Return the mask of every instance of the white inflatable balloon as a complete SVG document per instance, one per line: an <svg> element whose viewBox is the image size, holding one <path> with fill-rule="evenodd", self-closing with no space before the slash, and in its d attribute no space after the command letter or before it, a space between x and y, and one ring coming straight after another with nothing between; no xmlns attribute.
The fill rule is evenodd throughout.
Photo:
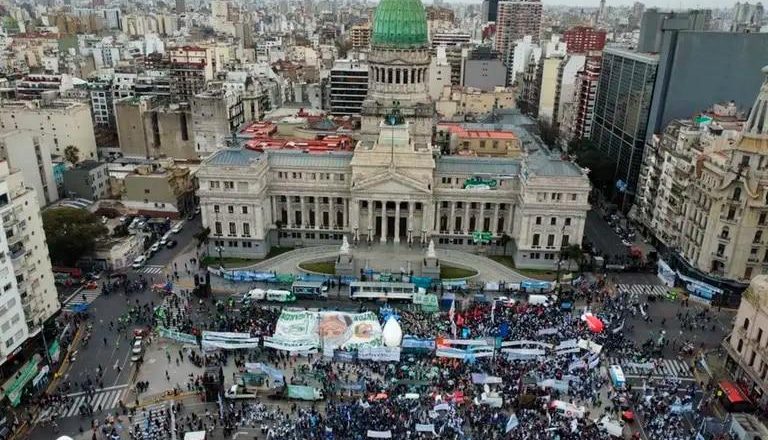
<svg viewBox="0 0 768 440"><path fill-rule="evenodd" d="M390 347L397 347L401 345L403 334L402 330L399 324L394 317L390 316L384 326L382 332L382 338L385 346Z"/></svg>
<svg viewBox="0 0 768 440"><path fill-rule="evenodd" d="M72 440L74 439L68 436L62 436L57 439L58 440Z"/></svg>

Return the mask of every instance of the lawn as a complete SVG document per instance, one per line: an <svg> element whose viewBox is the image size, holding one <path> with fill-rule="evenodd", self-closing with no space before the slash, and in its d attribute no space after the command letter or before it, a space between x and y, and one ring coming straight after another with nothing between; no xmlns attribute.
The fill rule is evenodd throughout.
<svg viewBox="0 0 768 440"><path fill-rule="evenodd" d="M307 271L332 275L335 274L335 266L334 262L330 261L322 261L318 262L308 262L300 263L299 267Z"/></svg>
<svg viewBox="0 0 768 440"><path fill-rule="evenodd" d="M523 275L528 277L545 281L555 281L557 277L557 273L555 270L533 269L523 269L515 267L514 259L510 256L490 256L490 258L513 269ZM561 271L561 275L567 272L568 271Z"/></svg>
<svg viewBox="0 0 768 440"><path fill-rule="evenodd" d="M477 271L456 267L445 265L441 265L440 270L440 279L458 279L467 278L476 275Z"/></svg>
<svg viewBox="0 0 768 440"><path fill-rule="evenodd" d="M205 266L213 266L218 267L222 260L224 268L236 268L249 266L265 260L261 259L235 258L236 257L225 257L221 260L216 256L209 255L202 259L202 264ZM291 247L272 247L266 258L267 259L271 258L294 249Z"/></svg>

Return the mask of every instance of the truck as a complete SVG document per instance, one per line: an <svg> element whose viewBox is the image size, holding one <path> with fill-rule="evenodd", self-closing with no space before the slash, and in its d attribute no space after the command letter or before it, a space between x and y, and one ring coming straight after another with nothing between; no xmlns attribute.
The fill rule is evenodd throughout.
<svg viewBox="0 0 768 440"><path fill-rule="evenodd" d="M253 399L257 397L258 393L258 387L239 384L233 384L225 393L225 398L230 399Z"/></svg>

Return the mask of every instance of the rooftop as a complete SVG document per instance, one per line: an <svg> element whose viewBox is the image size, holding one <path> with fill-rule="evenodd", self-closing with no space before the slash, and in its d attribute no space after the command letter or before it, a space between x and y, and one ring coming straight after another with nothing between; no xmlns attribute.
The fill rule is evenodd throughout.
<svg viewBox="0 0 768 440"><path fill-rule="evenodd" d="M451 133L464 138L485 139L511 140L518 139L514 132L508 131L486 129L479 127L470 127L459 124L438 124L438 128L446 128Z"/></svg>
<svg viewBox="0 0 768 440"><path fill-rule="evenodd" d="M329 152L312 154L302 151L280 150L270 150L267 154L270 166L317 169L338 168L345 168L349 166L353 155L351 152Z"/></svg>
<svg viewBox="0 0 768 440"><path fill-rule="evenodd" d="M106 163L99 162L90 160L85 160L87 161L80 162L75 169L84 170L85 170L89 171L97 168L106 166Z"/></svg>
<svg viewBox="0 0 768 440"><path fill-rule="evenodd" d="M436 167L436 173L453 174L484 175L518 175L520 170L520 165L521 161L517 159L497 157L493 158L461 157L463 156L441 156L435 161Z"/></svg>
<svg viewBox="0 0 768 440"><path fill-rule="evenodd" d="M541 154L531 155L526 158L526 164L530 172L536 176L553 177L575 177L584 176L584 173L580 167L573 162L564 160Z"/></svg>
<svg viewBox="0 0 768 440"><path fill-rule="evenodd" d="M258 152L251 150L239 148L226 148L218 151L212 154L204 163L208 165L225 166L249 166L252 162L261 160L263 157L263 153Z"/></svg>

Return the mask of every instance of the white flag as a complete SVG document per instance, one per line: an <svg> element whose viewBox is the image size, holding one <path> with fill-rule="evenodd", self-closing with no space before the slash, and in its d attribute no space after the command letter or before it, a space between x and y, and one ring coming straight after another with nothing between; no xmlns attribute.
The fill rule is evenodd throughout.
<svg viewBox="0 0 768 440"><path fill-rule="evenodd" d="M519 425L519 422L517 417L515 413L512 413L509 418L507 423L506 426L505 432L508 433Z"/></svg>
<svg viewBox="0 0 768 440"><path fill-rule="evenodd" d="M449 318L451 323L452 333L453 338L457 338L457 329L454 318L455 314L455 299L453 299L452 302L451 307L449 311Z"/></svg>

